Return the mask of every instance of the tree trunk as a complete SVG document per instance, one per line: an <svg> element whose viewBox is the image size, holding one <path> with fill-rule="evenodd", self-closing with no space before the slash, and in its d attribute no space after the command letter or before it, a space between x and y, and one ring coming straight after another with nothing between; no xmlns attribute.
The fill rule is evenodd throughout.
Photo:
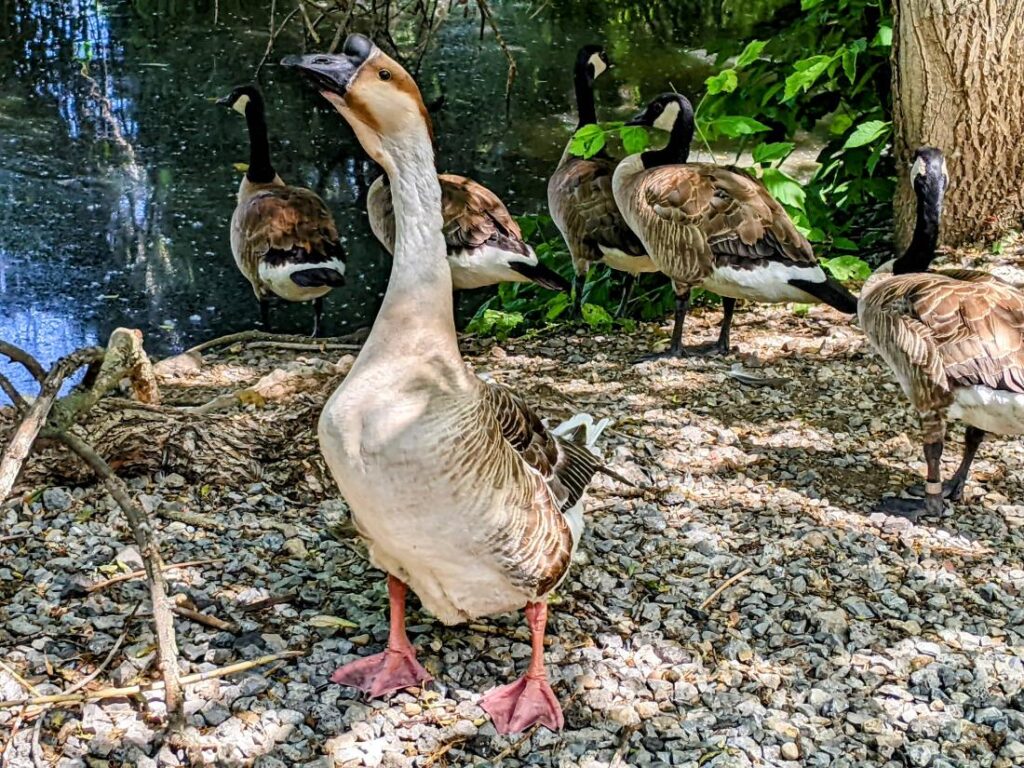
<svg viewBox="0 0 1024 768"><path fill-rule="evenodd" d="M950 179L943 216L943 242L954 245L997 237L1024 219L1024 87L1024 0L895 0L893 52L894 147L899 177L895 206L897 246L902 250L908 244L914 220L914 198L909 182L909 162L916 147L927 145L938 147L945 153Z"/></svg>

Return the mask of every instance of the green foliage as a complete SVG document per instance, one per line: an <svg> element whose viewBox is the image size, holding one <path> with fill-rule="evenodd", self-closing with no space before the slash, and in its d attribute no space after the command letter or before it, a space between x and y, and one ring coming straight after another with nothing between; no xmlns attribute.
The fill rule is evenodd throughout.
<svg viewBox="0 0 1024 768"><path fill-rule="evenodd" d="M821 265L836 279L840 281L865 281L871 274L871 268L864 260L852 255L843 255L832 258L820 260Z"/></svg>
<svg viewBox="0 0 1024 768"><path fill-rule="evenodd" d="M606 145L609 137L617 137L622 145L623 155L633 154L644 151L650 142L647 129L642 126L629 126L620 121L598 123L583 126L577 130L571 139L569 147L570 153L584 158L592 157L601 151Z"/></svg>

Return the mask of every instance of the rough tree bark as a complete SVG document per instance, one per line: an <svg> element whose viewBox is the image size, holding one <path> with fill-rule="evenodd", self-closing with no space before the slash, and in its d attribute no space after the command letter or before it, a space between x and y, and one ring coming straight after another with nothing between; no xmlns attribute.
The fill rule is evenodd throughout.
<svg viewBox="0 0 1024 768"><path fill-rule="evenodd" d="M994 238L1024 220L1024 143L1021 139L1024 111L1024 0L895 0L894 7L893 71L894 147L900 176L895 206L897 246L903 249L909 242L914 219L914 201L909 182L908 162L917 146L932 145L944 151L951 179L943 219L943 241L951 245Z"/></svg>

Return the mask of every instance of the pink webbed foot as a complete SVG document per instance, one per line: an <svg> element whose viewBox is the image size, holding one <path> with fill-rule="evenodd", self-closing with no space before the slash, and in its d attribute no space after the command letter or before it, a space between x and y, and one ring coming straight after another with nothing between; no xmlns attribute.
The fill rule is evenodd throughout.
<svg viewBox="0 0 1024 768"><path fill-rule="evenodd" d="M550 685L545 677L535 677L528 674L511 684L495 688L485 694L480 702L481 708L489 714L498 733L507 734L521 732L535 724L541 724L553 731L561 730L565 724L561 708Z"/></svg>
<svg viewBox="0 0 1024 768"><path fill-rule="evenodd" d="M378 698L389 693L412 687L417 687L431 681L432 677L417 661L411 645L407 651L391 650L351 662L337 669L330 678L332 682L356 688L366 693L372 698Z"/></svg>

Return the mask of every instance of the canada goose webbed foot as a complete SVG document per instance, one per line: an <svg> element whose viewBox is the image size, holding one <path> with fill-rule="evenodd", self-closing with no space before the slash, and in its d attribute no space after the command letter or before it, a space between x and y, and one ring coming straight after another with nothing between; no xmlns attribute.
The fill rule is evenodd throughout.
<svg viewBox="0 0 1024 768"><path fill-rule="evenodd" d="M897 497L889 497L884 499L875 507L873 511L893 516L902 517L913 523L917 522L923 516L940 516L943 510L943 498L939 495L930 495L923 498L908 499Z"/></svg>
<svg viewBox="0 0 1024 768"><path fill-rule="evenodd" d="M543 725L553 731L561 730L565 724L562 710L548 681L543 658L543 642L546 625L547 603L528 603L525 612L531 635L532 656L527 673L514 683L494 688L483 696L479 703L480 707L489 714L497 731L502 734L519 733L536 724Z"/></svg>
<svg viewBox="0 0 1024 768"><path fill-rule="evenodd" d="M390 693L413 687L418 687L434 679L416 660L414 648L410 644L407 649L388 649L381 653L351 662L341 667L331 675L331 682L356 688L364 692L371 698L378 698Z"/></svg>
<svg viewBox="0 0 1024 768"><path fill-rule="evenodd" d="M943 487L941 497L957 503L962 500L965 480L954 477L943 483ZM918 483L910 486L905 489L905 494L918 498L925 498L925 487L923 483Z"/></svg>

